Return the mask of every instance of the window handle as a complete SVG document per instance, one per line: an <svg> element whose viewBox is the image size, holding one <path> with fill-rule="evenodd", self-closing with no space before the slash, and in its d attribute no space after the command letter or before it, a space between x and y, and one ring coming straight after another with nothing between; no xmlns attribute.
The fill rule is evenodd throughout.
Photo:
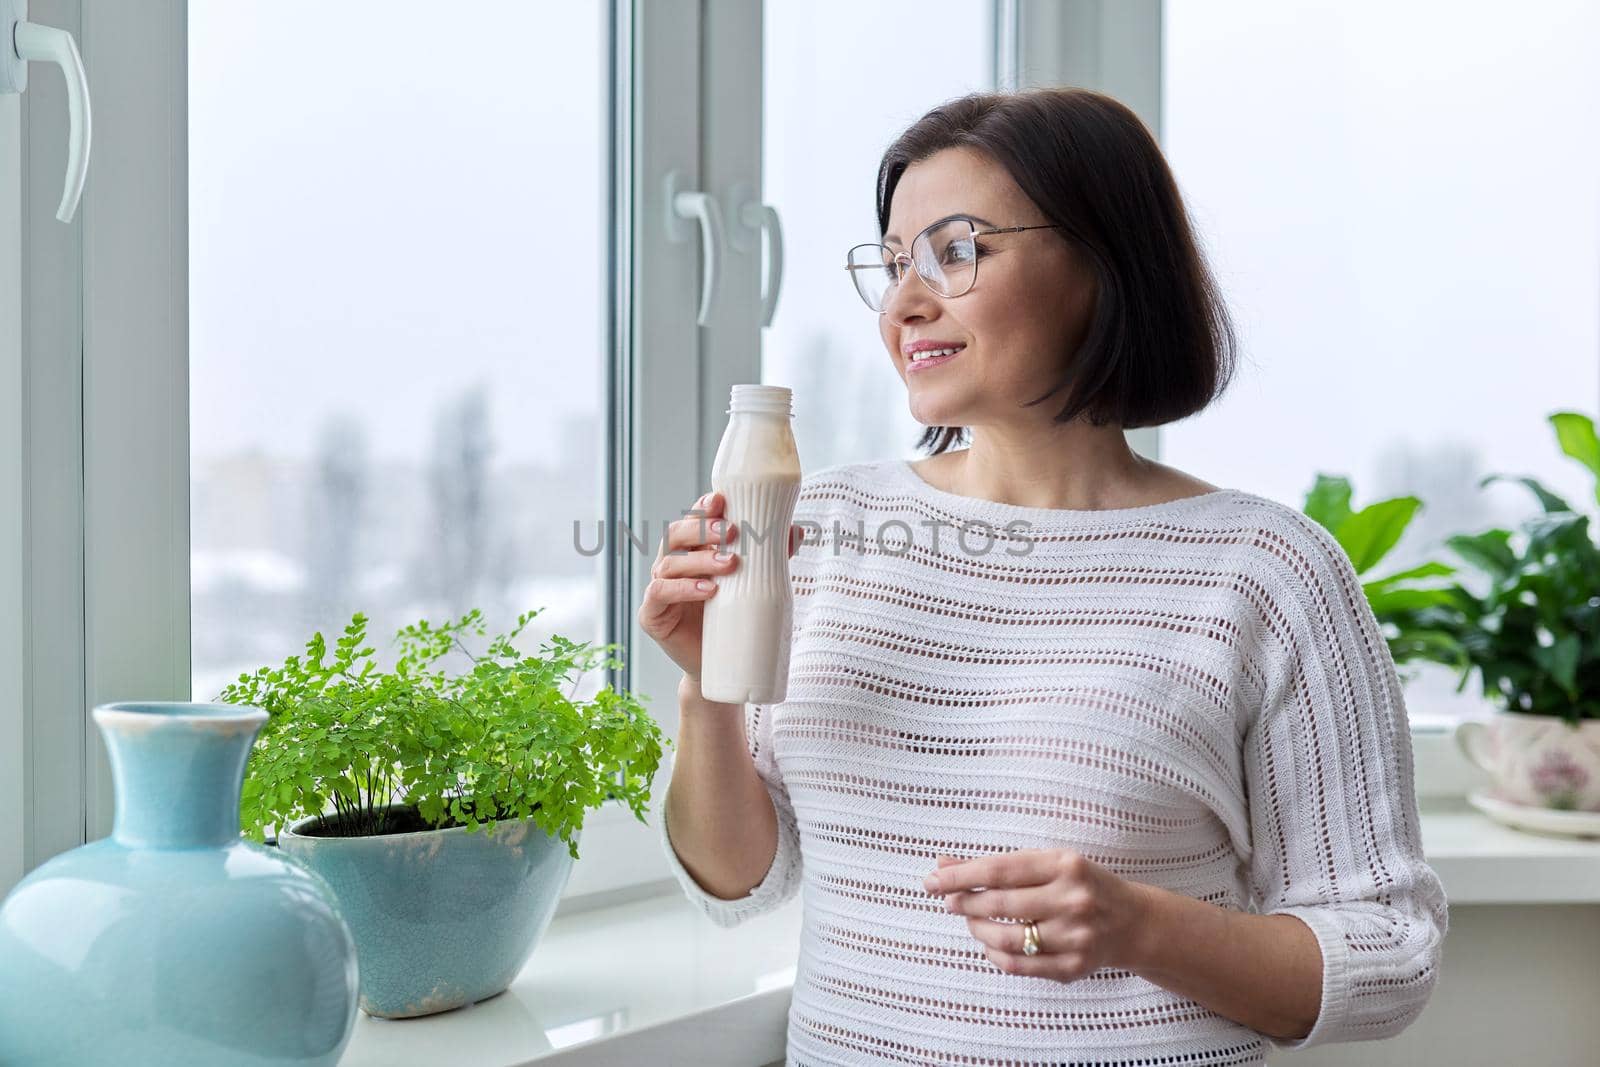
<svg viewBox="0 0 1600 1067"><path fill-rule="evenodd" d="M782 282L783 262L783 251L781 223L776 208L754 199L749 185L741 183L732 189L733 201L737 206L739 224L733 231L733 247L742 252L747 251L766 234L766 286L762 295L761 327L771 326Z"/></svg>
<svg viewBox="0 0 1600 1067"><path fill-rule="evenodd" d="M711 308L717 292L720 269L718 252L724 242L724 230L720 206L714 197L706 192L681 188L684 180L680 171L671 171L665 179L668 237L674 241L687 240L690 228L684 221L698 219L702 249L702 274L701 297L697 318L698 325L707 325Z"/></svg>
<svg viewBox="0 0 1600 1067"><path fill-rule="evenodd" d="M66 84L69 118L68 157L63 195L56 217L63 222L70 222L74 215L85 183L91 141L91 115L88 85L82 61L72 35L63 30L26 21L27 9L26 0L0 0L0 28L5 32L0 44L0 93L20 93L26 90L29 61L53 62L61 67Z"/></svg>
<svg viewBox="0 0 1600 1067"><path fill-rule="evenodd" d="M782 282L783 260L782 230L777 210L769 204L746 204L742 213L746 225L763 230L767 238L767 285L763 297L762 327L769 326L773 319Z"/></svg>

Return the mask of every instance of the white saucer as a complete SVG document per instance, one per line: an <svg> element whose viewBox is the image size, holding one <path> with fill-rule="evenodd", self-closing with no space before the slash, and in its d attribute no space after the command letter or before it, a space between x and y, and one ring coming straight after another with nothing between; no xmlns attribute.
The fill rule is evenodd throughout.
<svg viewBox="0 0 1600 1067"><path fill-rule="evenodd" d="M1494 795L1488 787L1471 790L1467 799L1471 805L1495 820L1511 827L1540 833L1600 839L1600 812L1585 812L1534 807L1507 801Z"/></svg>

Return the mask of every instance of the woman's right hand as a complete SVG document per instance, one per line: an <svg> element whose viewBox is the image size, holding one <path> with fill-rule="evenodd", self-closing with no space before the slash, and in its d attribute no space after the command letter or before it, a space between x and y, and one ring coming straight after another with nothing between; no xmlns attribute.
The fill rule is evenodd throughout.
<svg viewBox="0 0 1600 1067"><path fill-rule="evenodd" d="M729 549L726 559L716 559L716 550L734 539L737 529L727 525L724 516L725 500L721 493L711 492L701 497L691 509L705 514L691 515L669 524L637 615L640 626L697 685L701 674L704 602L718 592L714 578L732 573L739 564L738 554ZM801 528L791 524L787 554L792 557L800 540Z"/></svg>

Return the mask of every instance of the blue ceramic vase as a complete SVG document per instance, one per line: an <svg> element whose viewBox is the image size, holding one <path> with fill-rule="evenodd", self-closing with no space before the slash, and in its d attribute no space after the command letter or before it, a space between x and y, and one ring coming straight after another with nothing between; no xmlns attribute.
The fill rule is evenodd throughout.
<svg viewBox="0 0 1600 1067"><path fill-rule="evenodd" d="M92 712L108 748L116 793L113 835L51 859L17 885L0 908L0 1063L127 1067L231 1064L332 1066L344 1051L354 1025L359 984L355 943L325 883L274 851L240 838L238 801L250 748L267 715L259 709L221 704L127 703L100 706Z"/></svg>
<svg viewBox="0 0 1600 1067"><path fill-rule="evenodd" d="M326 879L353 931L361 962L361 1008L373 1017L406 1018L451 1010L502 993L525 964L551 921L575 864L566 844L528 819L498 821L492 830L453 828L357 837L319 836L325 816L303 820L279 833L279 848Z"/></svg>

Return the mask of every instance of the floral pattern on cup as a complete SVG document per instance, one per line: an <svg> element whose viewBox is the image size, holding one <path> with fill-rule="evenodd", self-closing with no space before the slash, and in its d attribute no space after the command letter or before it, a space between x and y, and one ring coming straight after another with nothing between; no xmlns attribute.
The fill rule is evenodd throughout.
<svg viewBox="0 0 1600 1067"><path fill-rule="evenodd" d="M1576 724L1556 716L1497 711L1486 720L1461 722L1454 735L1465 756L1490 776L1494 794L1505 802L1546 809L1600 812L1600 720L1583 720Z"/></svg>
<svg viewBox="0 0 1600 1067"><path fill-rule="evenodd" d="M1546 800L1546 806L1556 809L1569 810L1576 808L1581 792L1590 780L1590 773L1574 759L1570 753L1563 749L1552 748L1544 750L1539 761L1530 772L1530 779L1534 787Z"/></svg>

